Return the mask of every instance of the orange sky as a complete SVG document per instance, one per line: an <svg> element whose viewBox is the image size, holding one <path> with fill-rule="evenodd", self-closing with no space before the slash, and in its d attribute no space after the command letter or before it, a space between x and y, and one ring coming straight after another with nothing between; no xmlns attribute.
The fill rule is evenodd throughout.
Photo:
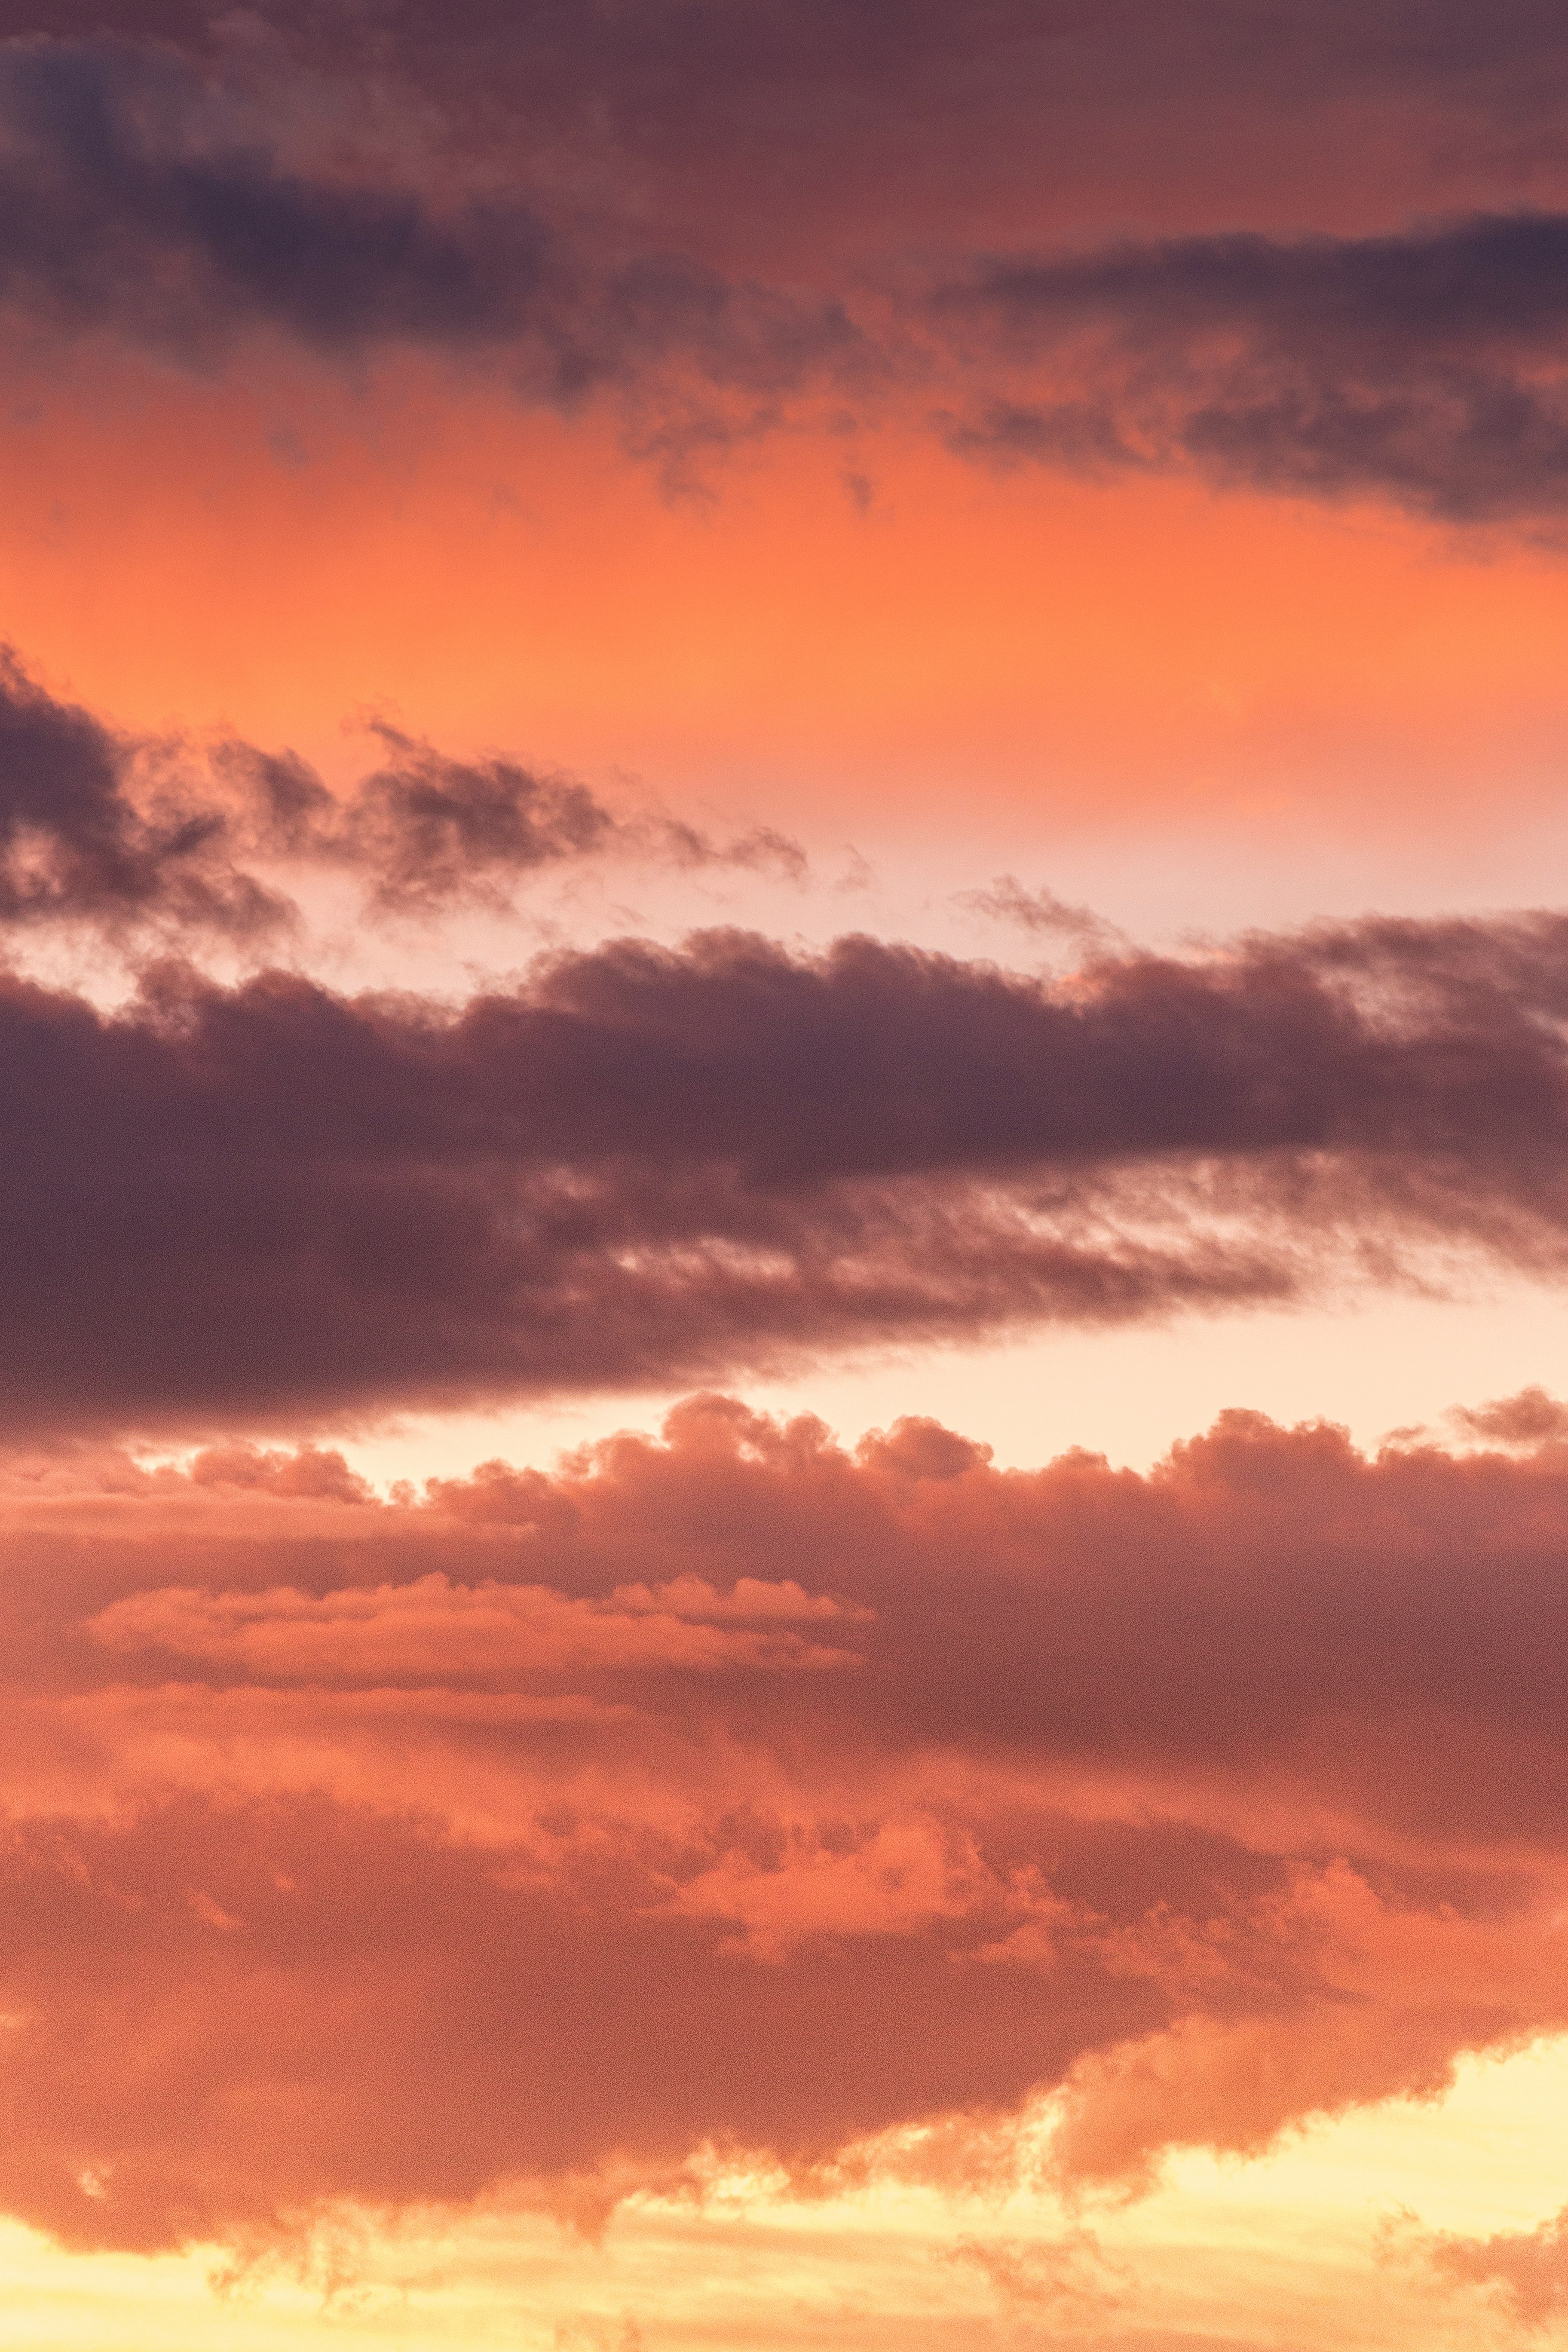
<svg viewBox="0 0 1568 2352"><path fill-rule="evenodd" d="M296 383L272 398L139 373L126 394L59 390L7 445L0 599L11 639L45 677L137 728L233 728L344 768L355 755L339 730L363 709L388 709L449 748L500 747L600 779L626 771L679 806L709 803L881 848L1038 857L1075 836L1345 844L1397 887L1412 830L1458 875L1507 828L1553 820L1565 709L1561 660L1568 593L1556 556L1491 534L1476 542L1362 505L1339 509L1168 483L1075 486L1030 470L994 477L894 428L846 443L787 436L710 466L699 490L670 496L598 421L558 423L427 375L343 392ZM862 467L874 495L863 514L842 478ZM268 436L294 435L304 457L271 455Z"/></svg>
<svg viewBox="0 0 1568 2352"><path fill-rule="evenodd" d="M1072 0L544 0L206 11L200 0L0 4L0 2352L1507 2352L1568 2342L1568 1742L1563 1738L1568 817L1568 38L1539 0L1072 5Z"/></svg>

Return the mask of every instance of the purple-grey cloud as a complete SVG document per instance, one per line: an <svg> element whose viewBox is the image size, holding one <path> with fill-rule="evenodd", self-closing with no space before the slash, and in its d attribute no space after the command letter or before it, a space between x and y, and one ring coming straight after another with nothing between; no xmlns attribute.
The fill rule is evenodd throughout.
<svg viewBox="0 0 1568 2352"><path fill-rule="evenodd" d="M14 979L0 985L0 1060L9 1112L0 1148L10 1243L0 1278L0 1392L16 1416L141 1423L323 1411L707 1377L868 1344L1309 1297L1331 1278L1392 1279L1461 1252L1556 1276L1567 1263L1568 924L1546 915L1489 922L1375 922L1242 941L1223 956L1103 956L1063 986L859 938L804 956L747 933L713 933L670 951L632 940L543 962L527 985L447 1009L406 997L352 999L278 972L226 990L177 965L151 973L141 999L115 1015Z"/></svg>

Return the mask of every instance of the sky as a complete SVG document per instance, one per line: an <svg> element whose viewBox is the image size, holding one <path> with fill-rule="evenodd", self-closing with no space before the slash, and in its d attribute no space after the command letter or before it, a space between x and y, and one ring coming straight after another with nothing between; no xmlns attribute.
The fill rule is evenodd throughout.
<svg viewBox="0 0 1568 2352"><path fill-rule="evenodd" d="M1568 2342L1568 33L1541 0L445 0L0 5L0 2352L1494 2352Z"/></svg>

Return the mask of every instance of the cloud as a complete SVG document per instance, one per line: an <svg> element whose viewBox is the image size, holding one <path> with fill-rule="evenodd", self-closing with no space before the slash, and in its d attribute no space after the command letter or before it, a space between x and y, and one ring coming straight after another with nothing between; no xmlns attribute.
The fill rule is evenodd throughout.
<svg viewBox="0 0 1568 2352"><path fill-rule="evenodd" d="M1011 874L997 877L989 888L959 893L954 902L969 911L996 922L1011 925L1029 935L1061 938L1086 955L1110 947L1119 936L1111 926L1086 907L1068 904L1045 886L1029 891Z"/></svg>
<svg viewBox="0 0 1568 2352"><path fill-rule="evenodd" d="M1541 0L1500 0L1483 26L1451 0L1384 0L1361 7L1288 0L1262 19L1229 0L1204 0L1175 17L1151 0L1121 0L1112 16L1088 19L1063 0L790 1L743 17L710 0L656 0L632 15L595 20L549 4L521 13L470 4L435 14L423 0L385 0L370 19L273 0L238 22L164 0L117 9L121 55L134 40L184 58L274 110L299 140L328 115L340 145L397 147L446 167L476 162L559 194L585 187L601 208L635 198L645 215L721 239L780 241L781 184L803 237L829 252L903 249L1024 205L1094 205L1112 218L1152 203L1227 215L1258 197L1259 136L1266 139L1277 192L1294 198L1304 164L1321 187L1324 121L1362 134L1372 109L1384 154L1338 151L1333 194L1355 196L1384 161L1391 178L1421 182L1519 171L1560 156L1564 45L1560 16ZM76 0L51 0L47 22L64 41L101 33L102 18ZM1168 137L1173 109L1189 136Z"/></svg>
<svg viewBox="0 0 1568 2352"><path fill-rule="evenodd" d="M1568 1407L1549 1396L1540 1386L1531 1386L1508 1398L1494 1401L1479 1408L1456 1408L1448 1417L1459 1430L1471 1435L1510 1445L1533 1445L1548 1441L1559 1441L1568 1434Z"/></svg>
<svg viewBox="0 0 1568 2352"><path fill-rule="evenodd" d="M1004 463L1029 460L1089 473L1186 465L1221 482L1318 496L1375 495L1455 522L1553 515L1568 498L1568 217L1533 213L1471 218L1387 235L1286 239L1240 232L1120 247L1043 260L1003 262L936 299L939 319L993 331L992 362L1016 370L1016 392L991 391L949 429L954 447ZM1043 392L1027 389L1029 368L1042 371Z"/></svg>
<svg viewBox="0 0 1568 2352"><path fill-rule="evenodd" d="M1484 2239L1448 2232L1431 2232L1415 2241L1439 2275L1454 2285L1474 2285L1495 2289L1521 2326L1531 2329L1546 2327L1568 2311L1568 2219L1560 2213L1531 2231L1499 2232Z"/></svg>
<svg viewBox="0 0 1568 2352"><path fill-rule="evenodd" d="M176 927L249 940L277 929L287 920L288 906L253 877L236 868L228 853L228 821L222 808L193 798L153 756L137 780L133 748L80 707L58 702L28 678L9 649L0 649L0 920L16 926L60 919L88 922L115 932L155 915Z"/></svg>
<svg viewBox="0 0 1568 2352"><path fill-rule="evenodd" d="M14 978L0 980L0 1052L11 1108L3 1169L13 1246L0 1277L0 1392L17 1423L185 1427L632 1383L661 1385L893 1340L1314 1297L1339 1282L1443 1281L1487 1261L1559 1275L1568 1245L1563 1184L1564 925L1546 914L1486 922L1373 922L1268 938L1186 960L1124 952L1057 984L858 938L810 956L746 933L709 933L670 951L632 940L542 961L526 985L450 1006L407 996L352 998L277 971L228 989L170 965L117 1013Z"/></svg>
<svg viewBox="0 0 1568 2352"><path fill-rule="evenodd" d="M1562 158L1552 104L1568 57L1550 11L1515 6L1481 46L1446 6L1410 0L1325 31L1321 12L1280 11L1262 37L1216 5L1182 21L1136 5L1100 32L1040 11L790 7L745 26L669 6L589 37L550 8L500 28L479 11L433 38L422 10L388 11L376 34L305 25L288 8L187 46L165 15L151 37L0 40L0 300L33 338L100 337L205 370L278 339L338 369L424 351L567 412L599 395L614 404L629 446L682 486L710 456L810 417L834 434L921 415L964 456L1094 474L1184 467L1215 481L1316 498L1379 497L1451 523L1552 522L1568 498L1563 213L1520 206ZM1297 219L1331 205L1334 233L1286 234L1257 214L1256 154L1235 152L1237 117L1299 141ZM1321 135L1363 106L1385 109L1386 186L1324 189ZM1105 242L1107 225L1150 213L1148 146L1163 111L1182 104L1196 165L1163 161L1159 218L1191 216L1188 233ZM931 125L911 152L907 121Z"/></svg>
<svg viewBox="0 0 1568 2352"><path fill-rule="evenodd" d="M374 723L386 759L344 799L335 798L298 756L268 756L237 742L219 747L219 774L247 793L236 814L237 830L258 852L303 865L346 868L363 877L373 910L403 914L424 912L497 895L520 877L564 860L598 854L616 844L622 829L609 812L579 782L544 775L501 758L468 762L448 759L383 721Z"/></svg>
<svg viewBox="0 0 1568 2352"><path fill-rule="evenodd" d="M0 44L0 296L47 332L106 332L165 357L210 365L247 334L273 333L339 364L387 350L432 350L468 362L501 365L521 394L568 408L597 386L641 383L671 367L714 389L763 399L836 374L855 360L856 335L840 302L727 278L690 254L647 245L593 249L545 217L531 194L491 181L484 193L435 194L381 156L374 173L355 175L338 156L292 163L278 146L297 105L272 120L251 93L194 70L163 43L22 38Z"/></svg>
<svg viewBox="0 0 1568 2352"><path fill-rule="evenodd" d="M1055 2239L984 2242L963 2238L944 2259L973 2265L987 2279L1005 2311L1034 2314L1041 2311L1060 2323L1086 2322L1102 2326L1125 2297L1128 2274L1103 2252L1093 2232L1080 2226Z"/></svg>
<svg viewBox="0 0 1568 2352"><path fill-rule="evenodd" d="M285 885L308 872L344 874L360 887L368 918L428 919L464 906L504 907L525 878L575 860L615 856L679 868L773 870L798 882L807 872L804 852L788 836L763 826L722 843L687 822L655 812L612 811L580 782L497 756L456 760L381 719L369 726L383 757L350 791L334 795L307 761L228 739L204 759L185 745L130 738L83 708L51 697L0 646L0 924L16 931L72 925L145 952L150 938L182 943L224 941L255 950L298 928L299 909Z"/></svg>
<svg viewBox="0 0 1568 2352"><path fill-rule="evenodd" d="M348 350L379 336L456 343L520 334L547 299L549 236L526 213L500 211L438 226L416 195L317 184L279 168L260 147L222 141L197 81L153 47L12 40L2 52L6 136L5 282L10 295L39 302L63 323L107 324L174 348L220 341L237 312L316 344Z"/></svg>
<svg viewBox="0 0 1568 2352"><path fill-rule="evenodd" d="M435 1573L408 1586L311 1596L289 1588L251 1595L172 1589L149 1591L114 1604L90 1622L91 1637L112 1650L152 1651L235 1664L269 1676L309 1680L350 1675L379 1684L445 1673L500 1678L522 1666L533 1673L647 1664L694 1671L837 1666L855 1663L850 1654L810 1643L783 1622L796 1614L821 1619L839 1613L829 1598L808 1598L793 1583L764 1585L752 1579L725 1597L690 1578L677 1580L654 1595L644 1586L598 1603L565 1600L541 1588L511 1584L457 1585ZM750 1616L760 1622L742 1630L710 1621Z"/></svg>
<svg viewBox="0 0 1568 2352"><path fill-rule="evenodd" d="M0 2158L0 2201L75 2242L142 2246L292 2227L332 2201L466 2201L503 2182L568 2206L677 2179L704 2147L769 2156L802 2180L858 2178L887 2134L941 2125L914 2163L1136 2185L1174 2144L1252 2151L1302 2117L1443 2084L1457 2055L1562 2027L1567 1760L1556 1684L1568 1487L1559 1448L1523 1458L1426 1448L1361 1456L1340 1432L1231 1415L1142 1477L1079 1454L1024 1475L933 1423L898 1426L847 1454L817 1422L777 1423L711 1395L542 1473L494 1465L392 1502L265 1456L261 1481L79 1454L0 1463L8 1693L0 1732L0 2077L13 2126ZM1046 2301L1079 2284L1076 2259L996 2276L999 2289Z"/></svg>

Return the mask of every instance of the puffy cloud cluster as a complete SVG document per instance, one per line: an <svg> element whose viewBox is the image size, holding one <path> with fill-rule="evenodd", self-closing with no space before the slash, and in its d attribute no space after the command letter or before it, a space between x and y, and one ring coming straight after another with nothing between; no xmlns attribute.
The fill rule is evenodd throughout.
<svg viewBox="0 0 1568 2352"><path fill-rule="evenodd" d="M622 1436L544 1475L500 1464L383 1502L329 1455L230 1448L151 1473L111 1454L14 1458L5 1473L5 1904L0 1908L5 2203L76 2242L136 2245L289 2225L332 2200L463 2200L503 2180L579 2208L679 2171L704 2146L766 2151L801 2175L853 2168L868 2137L924 2122L923 2165L1006 2160L1008 2118L1054 2094L1044 2161L1058 2179L1135 2181L1174 2143L1255 2149L1299 2117L1441 2082L1457 2054L1566 2024L1563 1965L1567 1762L1554 1673L1563 1641L1568 1456L1409 1450L1366 1460L1339 1433L1232 1415L1143 1477L1079 1454L1021 1475L932 1423L905 1422L847 1455L814 1421L779 1424L707 1396L674 1412L661 1440Z"/></svg>

